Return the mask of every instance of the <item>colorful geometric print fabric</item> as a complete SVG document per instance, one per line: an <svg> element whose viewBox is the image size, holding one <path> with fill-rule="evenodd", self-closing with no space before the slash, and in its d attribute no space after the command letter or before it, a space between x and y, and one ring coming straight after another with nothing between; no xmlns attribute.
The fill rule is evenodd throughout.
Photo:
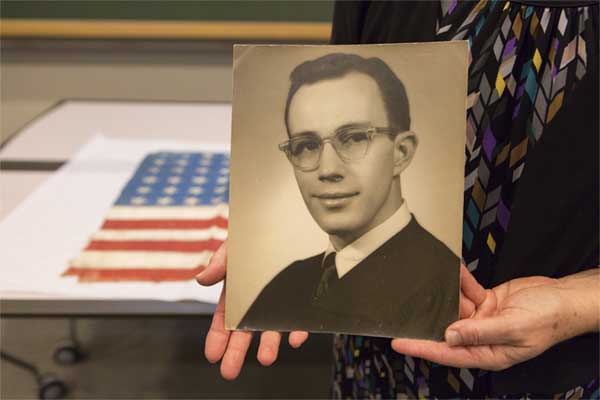
<svg viewBox="0 0 600 400"><path fill-rule="evenodd" d="M389 347L389 340L360 336L336 335L334 349L334 367L335 373L332 398L381 398L385 399L396 398L466 398L479 399L490 398L486 371L467 369L448 368L428 361L407 356L400 356ZM551 395L531 393L506 395L501 398L507 399L558 399L572 400L600 398L600 383L598 378L584 385L576 387L564 392Z"/></svg>
<svg viewBox="0 0 600 400"><path fill-rule="evenodd" d="M470 44L470 58L467 123L467 164L465 170L465 184L463 238L463 258L465 263L483 284L487 283L495 258L502 246L510 220L510 211L516 185L524 169L528 152L535 147L545 128L552 120L586 73L587 60L591 58L597 36L593 29L589 7L575 8L545 8L528 6L507 2L485 2L460 4L454 1L442 12L437 37L441 40L467 39ZM487 272L477 268L483 258Z"/></svg>
<svg viewBox="0 0 600 400"><path fill-rule="evenodd" d="M590 60L597 56L598 28L591 15L598 12L598 5L582 7L537 7L503 1L457 2L441 2L436 35L438 40L468 40L470 49L464 205L463 248L463 262L484 286L489 285L510 221L513 198L529 152L533 150L547 127L577 87L577 83L585 76ZM334 350L334 379L333 396L340 398L399 398L452 397L483 398L488 396L489 374L481 370L448 368L431 362L397 354L391 349L389 339L336 335ZM599 398L599 383L597 379L587 384L553 396L562 399ZM544 398L549 395L515 394L514 398Z"/></svg>

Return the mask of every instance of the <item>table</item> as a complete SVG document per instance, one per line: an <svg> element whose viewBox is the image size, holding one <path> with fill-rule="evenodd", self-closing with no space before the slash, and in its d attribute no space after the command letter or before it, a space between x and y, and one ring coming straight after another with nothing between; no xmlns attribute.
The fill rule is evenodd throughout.
<svg viewBox="0 0 600 400"><path fill-rule="evenodd" d="M29 195L52 175L54 171L70 159L83 144L99 133L108 138L135 138L172 139L195 141L217 146L228 146L230 139L231 106L225 103L95 101L84 100L68 100L59 103L32 121L0 148L0 181L1 195L0 221L5 218ZM57 298L51 296L29 295L25 292L11 294L3 294L0 300L0 317L5 318L26 318L49 317L63 318L148 317L194 317L211 315L215 307L214 303L195 301L162 301L145 298L109 300ZM33 367L41 385L48 385L49 391L39 393L41 397L63 396L60 380L42 381L44 377ZM72 342L76 352L78 346L73 329ZM73 351L68 345L65 350ZM31 246L35 251L35 242Z"/></svg>

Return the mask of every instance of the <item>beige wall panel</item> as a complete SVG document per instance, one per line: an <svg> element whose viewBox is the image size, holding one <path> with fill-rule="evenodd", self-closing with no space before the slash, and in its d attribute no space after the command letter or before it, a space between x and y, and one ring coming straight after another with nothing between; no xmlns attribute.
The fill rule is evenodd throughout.
<svg viewBox="0 0 600 400"><path fill-rule="evenodd" d="M144 100L201 101L229 101L231 97L231 48L225 48L221 51L141 51L72 49L44 50L3 50L1 61L1 116L0 137L3 141L37 115L60 100L72 98L89 99Z"/></svg>

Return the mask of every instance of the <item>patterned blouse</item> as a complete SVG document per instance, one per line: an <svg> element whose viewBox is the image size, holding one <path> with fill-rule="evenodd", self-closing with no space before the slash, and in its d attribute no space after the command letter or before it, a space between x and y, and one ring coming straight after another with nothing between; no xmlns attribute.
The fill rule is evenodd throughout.
<svg viewBox="0 0 600 400"><path fill-rule="evenodd" d="M335 7L332 44L468 40L470 48L467 125L462 259L464 263L482 285L492 287L513 278L535 275L558 277L598 266L598 2L539 2L496 1L462 2L452 1L435 2L338 2ZM589 334L561 343L534 359L499 372L452 368L395 353L391 348L389 339L339 335L335 339L334 397L353 398L456 397L479 398L598 398L598 334Z"/></svg>

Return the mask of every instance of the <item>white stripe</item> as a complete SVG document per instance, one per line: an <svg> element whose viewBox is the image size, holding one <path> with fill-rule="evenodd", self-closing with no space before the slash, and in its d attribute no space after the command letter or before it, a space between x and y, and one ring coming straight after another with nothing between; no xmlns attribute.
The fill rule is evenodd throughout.
<svg viewBox="0 0 600 400"><path fill-rule="evenodd" d="M405 360L408 366L410 367L411 371L414 371L415 367L415 365L414 361L411 356L405 355Z"/></svg>
<svg viewBox="0 0 600 400"><path fill-rule="evenodd" d="M228 206L224 204L214 206L209 206L187 207L180 206L164 207L141 207L115 206L110 209L105 219L118 220L134 220L155 219L159 220L170 219L195 219L199 220L212 218L220 216L228 219Z"/></svg>
<svg viewBox="0 0 600 400"><path fill-rule="evenodd" d="M199 230L182 230L162 229L152 230L148 229L142 230L102 230L92 235L92 240L106 240L115 241L138 240L165 240L182 241L205 240L213 239L224 240L227 238L227 229L215 227Z"/></svg>
<svg viewBox="0 0 600 400"><path fill-rule="evenodd" d="M474 378L468 369L464 368L461 368L459 374L462 380L467 386L471 391L473 388L474 382Z"/></svg>
<svg viewBox="0 0 600 400"><path fill-rule="evenodd" d="M186 268L191 269L206 264L212 253L211 251L204 251L199 253L159 252L139 251L84 251L71 262L71 267L115 269L116 268Z"/></svg>

